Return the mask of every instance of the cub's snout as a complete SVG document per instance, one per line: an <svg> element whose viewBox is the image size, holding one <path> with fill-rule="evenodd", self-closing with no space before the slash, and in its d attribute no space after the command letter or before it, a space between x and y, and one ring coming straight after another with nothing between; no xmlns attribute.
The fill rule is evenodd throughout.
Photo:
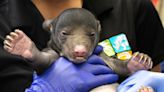
<svg viewBox="0 0 164 92"><path fill-rule="evenodd" d="M74 49L73 50L73 55L75 58L75 59L79 60L83 60L84 58L85 56L86 58L87 52L88 54L86 47L83 45L76 45Z"/></svg>
<svg viewBox="0 0 164 92"><path fill-rule="evenodd" d="M75 34L71 36L67 36L66 40L63 44L62 47L63 45L62 50L62 56L64 56L70 60L75 63L81 63L87 60L88 58L92 53L96 45L97 45L96 36L94 37L93 38L87 35L86 34L86 33L81 32L80 34L75 32Z"/></svg>

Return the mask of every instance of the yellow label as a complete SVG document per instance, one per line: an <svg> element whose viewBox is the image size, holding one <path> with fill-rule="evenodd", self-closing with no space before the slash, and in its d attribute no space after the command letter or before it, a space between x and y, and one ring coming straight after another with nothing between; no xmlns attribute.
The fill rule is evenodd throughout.
<svg viewBox="0 0 164 92"><path fill-rule="evenodd" d="M117 58L121 60L126 60L131 58L132 56L132 51L124 51L126 52L122 52L117 54Z"/></svg>
<svg viewBox="0 0 164 92"><path fill-rule="evenodd" d="M114 49L112 47L108 39L107 39L103 41L98 44L101 45L103 47L103 51L109 56L111 56L115 55Z"/></svg>

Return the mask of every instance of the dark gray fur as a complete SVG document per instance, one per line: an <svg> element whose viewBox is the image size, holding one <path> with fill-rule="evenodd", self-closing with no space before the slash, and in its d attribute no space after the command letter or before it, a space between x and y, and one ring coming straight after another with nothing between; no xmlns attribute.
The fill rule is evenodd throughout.
<svg viewBox="0 0 164 92"><path fill-rule="evenodd" d="M92 53L94 49L97 45L99 41L99 36L101 28L100 25L99 21L95 18L93 14L92 14L88 11L84 9L78 9L70 9L66 10L62 13L55 19L46 21L43 25L43 26L46 30L50 30L51 34L51 37L49 42L48 43L48 47L46 48L41 52L37 50L35 50L35 56L33 57L33 61L35 61L33 64L36 70L38 70L38 72L42 71L46 68L54 61L60 56L64 56L68 58L70 60L75 63L81 63L87 60L87 59ZM122 75L126 74L126 75L130 73L127 68L127 62L123 62L117 59L110 57L109 57L104 53L102 52L100 55L105 61L106 64L117 73ZM86 55L85 60L81 61L75 61L75 60L71 58L71 52L74 47L77 44L81 44L85 46L88 52L87 57Z"/></svg>

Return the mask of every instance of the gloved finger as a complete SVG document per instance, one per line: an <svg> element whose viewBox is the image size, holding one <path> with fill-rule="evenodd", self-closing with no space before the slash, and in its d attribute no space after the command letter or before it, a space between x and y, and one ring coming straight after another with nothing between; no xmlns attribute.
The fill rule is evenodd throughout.
<svg viewBox="0 0 164 92"><path fill-rule="evenodd" d="M141 80L140 79L141 74L143 76L145 74L147 74L147 71L143 70L139 70L133 74L125 80L122 82L121 83L119 86L121 88L127 86L131 86L137 83L137 81Z"/></svg>
<svg viewBox="0 0 164 92"><path fill-rule="evenodd" d="M143 70L139 70L141 71L138 71L134 74L128 78L128 82L127 79L119 85L118 90L118 92L136 92L138 88L139 89L141 86L145 85L143 86L151 86L153 88L159 90L157 89L162 89L164 90L163 86L164 84L164 74L162 73L152 72ZM159 92L164 92L162 91L156 91Z"/></svg>
<svg viewBox="0 0 164 92"><path fill-rule="evenodd" d="M89 64L86 64L79 66L80 69L88 72L93 74L94 75L108 74L114 74L115 72L113 70L106 66L102 65L95 65Z"/></svg>
<svg viewBox="0 0 164 92"><path fill-rule="evenodd" d="M30 87L25 89L25 92L53 92L55 91L51 91L54 89L50 86L52 85L48 85L50 84L40 78L37 79L34 79Z"/></svg>
<svg viewBox="0 0 164 92"><path fill-rule="evenodd" d="M123 88L124 87L124 88L129 86L131 86L135 84L139 84L144 82L144 83L148 83L149 81L147 81L149 79L151 80L153 74L153 76L156 76L155 73L149 71L146 71L146 70L139 70L122 82L119 86L120 88ZM148 76L145 76L145 74ZM141 79L141 77L144 77ZM147 81L147 82L144 81ZM159 73L158 73L159 74ZM145 77L144 76L145 76ZM146 79L146 80L145 80Z"/></svg>
<svg viewBox="0 0 164 92"><path fill-rule="evenodd" d="M34 71L33 74L33 79L37 79L38 77L37 73Z"/></svg>
<svg viewBox="0 0 164 92"><path fill-rule="evenodd" d="M116 74L104 74L106 75L95 76L95 78L94 78L89 81L88 82L89 85L87 85L91 87L89 88L94 88L101 85L109 84L117 82L118 78L118 75Z"/></svg>
<svg viewBox="0 0 164 92"><path fill-rule="evenodd" d="M134 77L131 76L129 77L125 80L122 82L121 83L118 87L118 89L123 88L127 88L127 89L136 84L136 79L135 81Z"/></svg>
<svg viewBox="0 0 164 92"><path fill-rule="evenodd" d="M140 87L141 88L142 85L138 85L135 84L131 85L126 85L123 87L118 87L117 90L119 92L139 92L137 91Z"/></svg>
<svg viewBox="0 0 164 92"><path fill-rule="evenodd" d="M91 64L95 64L106 65L104 61L100 58L101 57L96 55L92 55L88 58L87 63Z"/></svg>
<svg viewBox="0 0 164 92"><path fill-rule="evenodd" d="M50 77L54 76L54 73L55 75L58 71L60 73L66 70L70 69L74 70L75 69L72 69L76 67L72 64L74 63L69 62L68 60L63 57L60 57L60 58L53 62L44 72L45 73L43 73L38 76L43 77L46 79L50 78Z"/></svg>
<svg viewBox="0 0 164 92"><path fill-rule="evenodd" d="M72 65L73 63L69 61L64 57L59 57L61 58L57 59L53 65L57 66L55 67L57 68L61 68L61 66L65 66L63 67L62 68L62 69L66 68Z"/></svg>
<svg viewBox="0 0 164 92"><path fill-rule="evenodd" d="M93 54L99 55L103 50L103 47L99 45L94 49Z"/></svg>
<svg viewBox="0 0 164 92"><path fill-rule="evenodd" d="M135 85L137 83L135 79L130 77L130 78L127 79L122 82L121 83L118 87L119 90L124 89L122 88L127 89L128 89ZM124 91L120 91L118 92L122 92ZM125 90L124 92L126 92Z"/></svg>

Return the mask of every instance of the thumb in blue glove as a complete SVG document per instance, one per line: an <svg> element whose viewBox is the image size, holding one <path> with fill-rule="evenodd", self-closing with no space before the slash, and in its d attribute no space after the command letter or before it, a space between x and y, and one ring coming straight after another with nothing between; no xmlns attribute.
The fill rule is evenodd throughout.
<svg viewBox="0 0 164 92"><path fill-rule="evenodd" d="M93 52L93 54L98 55L103 51L103 47L100 45L96 46L96 47Z"/></svg>
<svg viewBox="0 0 164 92"><path fill-rule="evenodd" d="M47 69L43 74L36 77L33 82L30 88L26 89L26 92L87 92L92 89L98 86L110 83L116 82L118 78L118 76L112 72L109 68L104 65L102 60L101 59L94 61L91 60L95 60L91 58L98 58L98 56L94 55L90 57L88 61L82 64L75 65L66 59L62 57L60 58Z"/></svg>

